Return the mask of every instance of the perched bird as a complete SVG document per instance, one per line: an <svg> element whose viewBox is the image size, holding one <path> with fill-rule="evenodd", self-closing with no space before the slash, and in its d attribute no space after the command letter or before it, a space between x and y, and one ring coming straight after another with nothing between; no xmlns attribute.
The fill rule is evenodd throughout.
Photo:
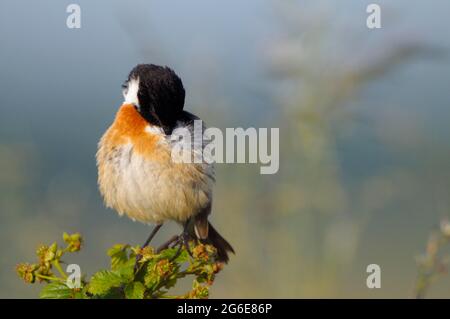
<svg viewBox="0 0 450 319"><path fill-rule="evenodd" d="M133 220L156 225L144 245L148 245L163 223L169 220L175 221L183 226L183 233L175 238L186 245L189 239L197 239L215 246L219 261L228 262L228 252L234 252L231 246L212 226L208 221L208 216L211 212L213 194L212 190L215 179L213 165L205 162L195 163L175 162L170 154L178 142L171 139L172 132L183 127L193 133L194 121L200 119L184 110L185 91L181 80L171 68L148 64L140 64L133 68L123 86L124 103L120 107L112 124L105 133L98 144L97 159L99 189L107 206L114 209L121 215L125 214ZM193 156L199 150L192 145ZM204 144L199 147L203 149Z"/></svg>

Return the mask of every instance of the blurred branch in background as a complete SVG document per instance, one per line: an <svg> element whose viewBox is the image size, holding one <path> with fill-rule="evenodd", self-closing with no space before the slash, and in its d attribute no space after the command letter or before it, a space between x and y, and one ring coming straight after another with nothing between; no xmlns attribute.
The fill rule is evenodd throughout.
<svg viewBox="0 0 450 319"><path fill-rule="evenodd" d="M286 291L285 283L290 281L295 272L299 285L289 287L289 294L316 296L333 295L339 287L339 280L347 265L352 262L357 250L362 230L370 215L388 202L392 196L374 197L378 190L366 197L367 185L380 185L383 194L390 189L379 183L381 177L375 173L361 181L362 185L353 194L344 179L337 147L338 139L350 130L354 114L350 106L365 102L358 99L361 92L367 85L393 71L397 67L420 57L434 57L432 48L421 44L419 38L409 42L405 36L399 41L373 41L368 35L358 37L358 32L344 29L325 11L292 1L286 1L276 6L280 15L280 36L269 46L270 72L279 82L281 93L277 101L281 111L280 122L282 141L280 151L282 180L269 195L280 205L284 218L272 218L270 225L274 240L273 244L284 249L276 250L276 263L283 261L287 270L279 273L283 279L274 284L281 293Z"/></svg>
<svg viewBox="0 0 450 319"><path fill-rule="evenodd" d="M432 233L429 237L425 253L417 258L418 272L418 276L416 282L414 294L415 298L424 298L430 287L441 276L448 273L448 268L449 260L448 256L443 256L442 250L447 247L450 239L450 225L449 220L445 219L441 221L439 230Z"/></svg>

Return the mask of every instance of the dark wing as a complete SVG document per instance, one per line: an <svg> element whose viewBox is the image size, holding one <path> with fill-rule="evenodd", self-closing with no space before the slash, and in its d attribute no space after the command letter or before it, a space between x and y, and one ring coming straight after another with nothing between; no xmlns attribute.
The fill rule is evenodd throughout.
<svg viewBox="0 0 450 319"><path fill-rule="evenodd" d="M190 141L191 147L191 151L194 158L198 160L197 164L204 174L205 174L215 182L215 174L214 163L210 163L203 161L203 158L205 147L212 142L212 138L204 134L206 127L203 121L198 117L189 112L183 111L179 118L178 117L177 122L173 132L175 132L180 128L188 129L192 138L192 141Z"/></svg>

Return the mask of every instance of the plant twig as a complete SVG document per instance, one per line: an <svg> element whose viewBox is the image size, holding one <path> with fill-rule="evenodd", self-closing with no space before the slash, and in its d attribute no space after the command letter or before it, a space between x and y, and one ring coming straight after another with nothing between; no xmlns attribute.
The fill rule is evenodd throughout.
<svg viewBox="0 0 450 319"><path fill-rule="evenodd" d="M448 263L447 258L442 256L442 249L449 243L450 237L450 224L447 219L441 220L439 231L436 231L431 234L428 240L425 254L422 255L417 258L418 272L414 293L414 297L418 299L424 298L430 287L436 280L440 276L447 273Z"/></svg>

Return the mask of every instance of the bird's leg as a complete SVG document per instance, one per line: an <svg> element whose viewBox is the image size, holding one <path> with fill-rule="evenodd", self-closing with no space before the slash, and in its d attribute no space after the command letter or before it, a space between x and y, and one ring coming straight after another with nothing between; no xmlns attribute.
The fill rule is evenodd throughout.
<svg viewBox="0 0 450 319"><path fill-rule="evenodd" d="M172 243L177 243L174 245L178 245L178 249L174 256L169 260L171 261L175 260L179 255L180 255L182 247L184 246L191 258L193 258L192 252L190 251L189 242L190 236L188 231L187 228L188 223L186 222L183 228L182 232L179 236L175 236L170 240L168 246Z"/></svg>
<svg viewBox="0 0 450 319"><path fill-rule="evenodd" d="M164 224L159 224L155 226L149 236L145 242L142 246L141 249L147 247L156 234L162 226ZM137 253L135 261L135 265L134 269L135 273L137 272L138 268L138 263L142 257L142 255Z"/></svg>
<svg viewBox="0 0 450 319"><path fill-rule="evenodd" d="M175 246L178 242L179 240L179 235L175 235L172 237L166 242L159 247L158 248L156 252L159 253L163 250L164 250L170 247L170 245L174 244L175 242Z"/></svg>
<svg viewBox="0 0 450 319"><path fill-rule="evenodd" d="M178 242L179 246L178 244L178 249L174 256L169 260L171 262L175 260L180 254L181 253L181 249L183 245L180 239L180 236L177 236Z"/></svg>
<svg viewBox="0 0 450 319"><path fill-rule="evenodd" d="M174 256L170 259L170 262L174 261L180 254L181 252L183 245L191 257L192 259L193 257L193 256L190 250L188 242L189 237L185 236L185 235L184 231L181 235L177 236L177 241L178 247L177 251Z"/></svg>
<svg viewBox="0 0 450 319"><path fill-rule="evenodd" d="M181 241L187 251L192 258L193 258L193 256L189 246L189 242L190 236L188 230L188 223L187 221L184 225L182 234L181 235Z"/></svg>
<svg viewBox="0 0 450 319"><path fill-rule="evenodd" d="M158 224L160 225L156 225L145 242L141 248L144 248L149 245L149 244L153 238L162 226L164 224Z"/></svg>

